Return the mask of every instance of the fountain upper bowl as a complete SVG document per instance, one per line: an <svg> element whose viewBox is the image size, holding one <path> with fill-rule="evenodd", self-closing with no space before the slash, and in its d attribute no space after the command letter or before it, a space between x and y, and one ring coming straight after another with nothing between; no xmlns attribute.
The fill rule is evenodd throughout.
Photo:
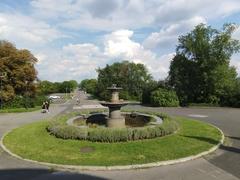
<svg viewBox="0 0 240 180"><path fill-rule="evenodd" d="M111 102L101 101L103 102L100 102L101 105L109 107L119 107L124 106L130 103L126 101Z"/></svg>

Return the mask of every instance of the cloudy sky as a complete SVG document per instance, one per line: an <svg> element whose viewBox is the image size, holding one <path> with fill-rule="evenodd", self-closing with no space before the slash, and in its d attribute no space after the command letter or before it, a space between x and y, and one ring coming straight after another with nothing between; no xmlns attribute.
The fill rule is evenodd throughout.
<svg viewBox="0 0 240 180"><path fill-rule="evenodd" d="M169 63L174 54L178 36L185 34L191 30L199 23L204 23L216 28L220 29L224 23L231 22L240 24L240 0L14 0L0 0L0 39L8 40L14 43L17 48L27 48L39 59L36 67L38 71L38 75L41 80L60 81L74 79L79 81L86 78L95 78L97 75L95 69L117 61L128 60L145 64L155 79L165 79L169 70ZM231 64L235 66L240 76L240 54L235 54L231 60ZM234 34L235 38L240 39L240 27Z"/></svg>

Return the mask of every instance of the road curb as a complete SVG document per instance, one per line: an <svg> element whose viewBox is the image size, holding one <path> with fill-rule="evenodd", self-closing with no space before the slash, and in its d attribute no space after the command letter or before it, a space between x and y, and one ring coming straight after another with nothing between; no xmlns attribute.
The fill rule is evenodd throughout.
<svg viewBox="0 0 240 180"><path fill-rule="evenodd" d="M0 141L0 145L4 151L8 153L10 155L21 160L46 166L56 169L63 170L75 171L84 170L103 171L112 170L122 170L137 169L155 167L169 165L177 164L180 163L196 159L211 153L218 149L220 146L224 141L224 134L221 129L220 129L214 125L207 123L208 124L214 127L220 131L222 137L219 143L208 150L200 153L196 155L186 157L173 160L163 161L151 163L143 164L126 165L120 166L81 166L69 165L57 164L42 162L23 158L13 153L9 150L6 147L3 143L4 137L13 130L9 131L2 136Z"/></svg>

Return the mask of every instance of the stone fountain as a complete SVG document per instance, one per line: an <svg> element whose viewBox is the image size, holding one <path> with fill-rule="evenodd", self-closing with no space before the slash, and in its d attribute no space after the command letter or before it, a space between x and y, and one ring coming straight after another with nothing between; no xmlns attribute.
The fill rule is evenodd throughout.
<svg viewBox="0 0 240 180"><path fill-rule="evenodd" d="M120 112L121 107L127 105L128 103L129 102L119 100L119 92L122 88L121 87L117 87L116 84L113 84L112 87L108 87L107 89L111 91L112 95L111 100L110 102L101 102L102 105L108 107L109 109L109 117L107 119L107 126L113 128L120 128L125 127L125 119L121 114L121 110Z"/></svg>

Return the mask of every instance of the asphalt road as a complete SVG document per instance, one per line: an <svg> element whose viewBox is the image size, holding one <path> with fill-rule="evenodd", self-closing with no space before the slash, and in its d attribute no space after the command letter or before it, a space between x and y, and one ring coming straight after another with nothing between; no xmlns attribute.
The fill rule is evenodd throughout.
<svg viewBox="0 0 240 180"><path fill-rule="evenodd" d="M165 112L171 115L190 117L211 123L222 129L224 133L228 138L228 145L223 146L213 154L195 160L173 165L144 169L117 171L89 171L73 172L55 171L44 166L19 160L8 155L7 153L0 149L0 180L12 180L19 179L30 180L57 179L57 180L84 179L98 180L105 179L115 179L148 180L152 179L161 180L207 180L236 180L240 178L240 109L222 108L152 108L137 105L129 107L139 109L143 108L155 111ZM51 117L63 112L70 111L75 104L75 99L74 99L65 104L56 105L51 107L49 114L41 114L39 111L27 113L9 114L0 114L0 137L8 131L12 129L28 123ZM78 94L74 97L81 97L80 104L87 104L96 103L96 101L88 101L83 93L82 94Z"/></svg>

